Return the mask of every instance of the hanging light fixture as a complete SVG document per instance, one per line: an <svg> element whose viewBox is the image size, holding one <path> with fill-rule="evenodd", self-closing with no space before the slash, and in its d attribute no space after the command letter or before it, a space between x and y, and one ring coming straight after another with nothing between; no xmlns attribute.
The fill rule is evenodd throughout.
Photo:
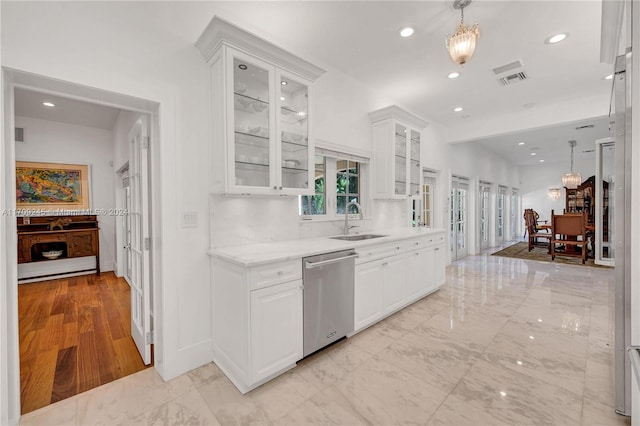
<svg viewBox="0 0 640 426"><path fill-rule="evenodd" d="M548 190L548 195L551 199L556 200L558 200L561 196L561 189L559 188L551 188L549 189Z"/></svg>
<svg viewBox="0 0 640 426"><path fill-rule="evenodd" d="M458 64L463 65L470 59L474 52L476 45L476 41L479 36L479 29L478 24L471 26L464 25L464 8L468 6L472 0L454 0L453 5L454 9L460 9L461 13L461 20L456 29L456 32L452 35L446 37L446 46L452 60Z"/></svg>
<svg viewBox="0 0 640 426"><path fill-rule="evenodd" d="M576 142L577 141L573 140L568 141L571 148L571 166L570 173L563 174L562 181L564 186L568 189L576 189L582 182L581 173L573 173L573 157L574 147L576 146Z"/></svg>

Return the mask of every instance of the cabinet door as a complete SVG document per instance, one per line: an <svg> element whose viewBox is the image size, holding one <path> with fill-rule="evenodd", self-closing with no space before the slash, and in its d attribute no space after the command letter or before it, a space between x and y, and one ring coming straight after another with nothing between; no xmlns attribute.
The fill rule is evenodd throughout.
<svg viewBox="0 0 640 426"><path fill-rule="evenodd" d="M394 144L394 194L397 196L407 196L407 183L408 179L407 172L407 156L411 154L407 152L407 142L409 129L406 126L396 123L395 127Z"/></svg>
<svg viewBox="0 0 640 426"><path fill-rule="evenodd" d="M415 300L426 294L435 283L435 279L433 276L433 268L434 258L432 249L426 248L409 253L408 260L406 294L407 302Z"/></svg>
<svg viewBox="0 0 640 426"><path fill-rule="evenodd" d="M279 69L276 73L276 85L278 92L276 101L279 106L277 115L279 146L277 161L279 165L278 176L279 183L278 189L290 194L310 194L311 183L313 179L313 148L309 125L309 83L304 83Z"/></svg>
<svg viewBox="0 0 640 426"><path fill-rule="evenodd" d="M384 278L382 261L375 261L355 266L354 307L354 329L358 330L374 322L382 316L383 312L383 286Z"/></svg>
<svg viewBox="0 0 640 426"><path fill-rule="evenodd" d="M410 129L411 138L408 144L408 151L411 153L408 155L409 163L409 194L414 196L416 195L420 195L421 170L420 165L420 149L421 133L413 129Z"/></svg>
<svg viewBox="0 0 640 426"><path fill-rule="evenodd" d="M242 187L252 187L254 192L269 192L275 184L275 171L271 170L275 159L273 143L275 132L271 125L274 121L275 113L272 107L273 91L272 83L275 70L272 66L254 57L229 49L227 59L228 73L233 81L227 89L230 98L228 129L228 181L230 189L236 188L232 192L242 192Z"/></svg>
<svg viewBox="0 0 640 426"><path fill-rule="evenodd" d="M383 301L384 299L384 312L388 313L397 309L405 303L405 297L407 260L405 255L388 258L383 264L384 270Z"/></svg>
<svg viewBox="0 0 640 426"><path fill-rule="evenodd" d="M302 280L294 281L257 290L251 291L251 340L252 382L257 382L288 367L294 365L296 361L302 358L303 348L303 315Z"/></svg>
<svg viewBox="0 0 640 426"><path fill-rule="evenodd" d="M68 257L72 257L95 256L97 252L97 233L93 231L81 232L70 232L67 237L68 253Z"/></svg>

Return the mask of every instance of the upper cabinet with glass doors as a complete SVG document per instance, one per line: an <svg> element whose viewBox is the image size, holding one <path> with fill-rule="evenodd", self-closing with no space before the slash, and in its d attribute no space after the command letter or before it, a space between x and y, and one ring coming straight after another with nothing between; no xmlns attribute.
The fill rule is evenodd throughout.
<svg viewBox="0 0 640 426"><path fill-rule="evenodd" d="M421 148L421 131L429 124L425 120L394 105L368 114L372 122L373 132L374 193L375 198L404 198L421 195L421 178L422 174L420 158Z"/></svg>
<svg viewBox="0 0 640 426"><path fill-rule="evenodd" d="M311 121L310 100L313 81L322 74L323 70L219 18L214 18L205 30L196 44L207 60L211 71L211 102L213 139L211 154L211 189L212 193L271 195L288 195L313 194L314 172L313 165L314 147Z"/></svg>

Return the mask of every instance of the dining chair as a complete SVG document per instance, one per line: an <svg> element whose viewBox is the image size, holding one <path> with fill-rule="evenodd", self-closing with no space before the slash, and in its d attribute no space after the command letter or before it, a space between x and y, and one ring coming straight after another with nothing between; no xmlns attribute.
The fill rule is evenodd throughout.
<svg viewBox="0 0 640 426"><path fill-rule="evenodd" d="M552 260L555 260L555 256L568 256L581 258L583 265L586 261L587 251L586 224L586 213L571 213L559 215L555 215L552 210L551 236L552 235L550 246ZM563 246L565 250L558 250L559 246Z"/></svg>

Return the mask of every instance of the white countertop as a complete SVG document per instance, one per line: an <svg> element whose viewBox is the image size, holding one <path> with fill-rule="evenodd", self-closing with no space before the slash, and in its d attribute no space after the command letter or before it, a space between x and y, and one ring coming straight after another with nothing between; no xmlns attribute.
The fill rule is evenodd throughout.
<svg viewBox="0 0 640 426"><path fill-rule="evenodd" d="M361 232L363 234L371 234L386 235L383 237L358 241L348 241L332 239L328 237L288 240L282 241L212 249L208 251L209 256L220 258L246 267L279 261L283 261L340 250L383 244L389 242L446 232L444 228L421 228L407 228Z"/></svg>

